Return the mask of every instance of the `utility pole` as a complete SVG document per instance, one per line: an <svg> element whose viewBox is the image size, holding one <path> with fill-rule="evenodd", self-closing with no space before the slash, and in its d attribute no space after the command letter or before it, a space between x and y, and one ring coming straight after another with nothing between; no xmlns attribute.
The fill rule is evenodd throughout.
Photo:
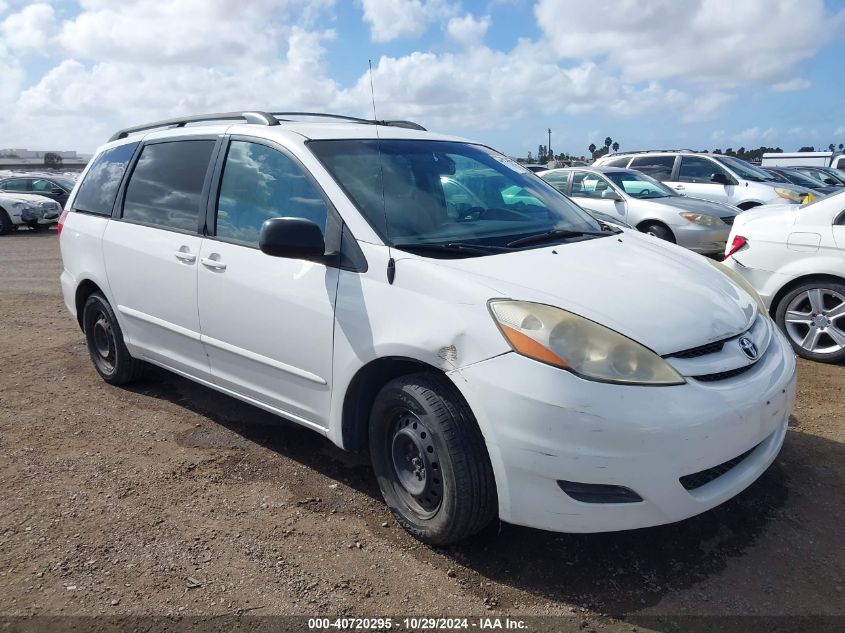
<svg viewBox="0 0 845 633"><path fill-rule="evenodd" d="M554 159L554 155L551 148L551 130L549 127L548 132L548 148L547 148L549 160L553 160Z"/></svg>

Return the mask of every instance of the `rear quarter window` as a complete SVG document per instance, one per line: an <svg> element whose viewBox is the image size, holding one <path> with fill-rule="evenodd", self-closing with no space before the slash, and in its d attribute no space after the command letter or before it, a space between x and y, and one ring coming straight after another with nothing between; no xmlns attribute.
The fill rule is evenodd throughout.
<svg viewBox="0 0 845 633"><path fill-rule="evenodd" d="M129 162L139 143L128 143L104 151L95 159L88 171L82 183L74 201L73 210L93 214L107 216L111 215L118 189Z"/></svg>
<svg viewBox="0 0 845 633"><path fill-rule="evenodd" d="M675 161L675 156L643 156L635 158L631 161L629 168L640 171L658 180L665 181L670 179Z"/></svg>

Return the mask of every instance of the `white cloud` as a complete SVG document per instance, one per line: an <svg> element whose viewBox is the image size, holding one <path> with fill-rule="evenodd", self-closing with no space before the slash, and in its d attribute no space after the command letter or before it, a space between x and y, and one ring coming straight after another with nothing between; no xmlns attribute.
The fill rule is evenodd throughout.
<svg viewBox="0 0 845 633"><path fill-rule="evenodd" d="M467 46L476 45L482 41L490 25L491 21L490 16L485 16L477 20L472 14L467 14L461 17L454 17L449 20L446 29L449 36L454 40Z"/></svg>
<svg viewBox="0 0 845 633"><path fill-rule="evenodd" d="M728 3L721 0L653 0L647 3L637 0L540 0L535 9L536 18L553 52L562 58L600 57L619 70L628 81L678 78L691 82L712 82L722 86L779 80L799 62L812 56L829 40L845 18L845 12L834 15L827 12L823 0L746 0Z"/></svg>
<svg viewBox="0 0 845 633"><path fill-rule="evenodd" d="M0 33L2 33L3 39L11 49L30 52L42 52L48 50L50 46L50 42L56 27L54 10L49 4L41 3L36 3L24 7L21 11L8 15L0 24ZM0 6L0 14L5 7Z"/></svg>
<svg viewBox="0 0 845 633"><path fill-rule="evenodd" d="M403 37L413 37L421 35L430 23L453 15L457 10L455 6L445 0L361 0L364 21L370 24L371 38L377 42L387 42Z"/></svg>
<svg viewBox="0 0 845 633"><path fill-rule="evenodd" d="M801 78L795 78L787 81L777 83L772 86L772 90L776 92L785 92L805 90L811 86L811 84L808 80Z"/></svg>
<svg viewBox="0 0 845 633"><path fill-rule="evenodd" d="M733 143L748 145L753 144L770 142L778 137L779 131L775 128L769 128L763 129L757 126L740 131L732 137Z"/></svg>

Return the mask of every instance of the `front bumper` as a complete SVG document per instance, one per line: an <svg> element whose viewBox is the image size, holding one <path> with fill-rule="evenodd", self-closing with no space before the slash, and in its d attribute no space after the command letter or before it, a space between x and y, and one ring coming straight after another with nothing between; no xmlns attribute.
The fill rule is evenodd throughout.
<svg viewBox="0 0 845 633"><path fill-rule="evenodd" d="M677 244L697 253L706 254L723 253L730 231L730 226L726 225L722 228L710 228L692 223L672 227Z"/></svg>
<svg viewBox="0 0 845 633"><path fill-rule="evenodd" d="M685 519L719 505L745 489L767 469L781 448L795 396L795 356L785 339L778 333L752 370L733 378L705 383L690 379L686 385L667 387L620 386L589 381L510 352L450 373L452 379L465 396L483 431L496 478L500 518L515 524L562 532L602 532L646 527ZM575 500L560 489L558 480L626 487L643 499L632 503L590 503ZM728 472L693 490L687 490L679 479L730 461L751 449L751 453Z"/></svg>

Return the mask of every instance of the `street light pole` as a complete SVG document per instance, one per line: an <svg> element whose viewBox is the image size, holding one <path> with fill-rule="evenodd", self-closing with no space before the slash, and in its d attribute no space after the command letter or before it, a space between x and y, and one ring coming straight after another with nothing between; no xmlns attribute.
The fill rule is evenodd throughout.
<svg viewBox="0 0 845 633"><path fill-rule="evenodd" d="M548 154L549 160L553 160L554 155L551 148L551 130L549 127L548 132Z"/></svg>

